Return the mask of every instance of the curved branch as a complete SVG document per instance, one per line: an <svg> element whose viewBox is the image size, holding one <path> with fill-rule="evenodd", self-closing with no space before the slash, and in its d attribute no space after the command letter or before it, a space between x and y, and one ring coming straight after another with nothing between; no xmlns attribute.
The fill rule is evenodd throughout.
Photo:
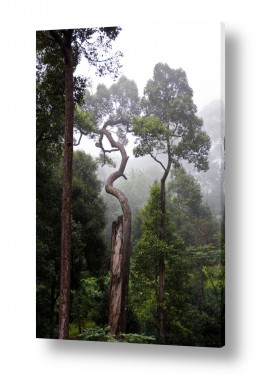
<svg viewBox="0 0 262 374"><path fill-rule="evenodd" d="M152 158L158 163L159 163L164 170L165 172L166 170L166 169L162 162L157 159L152 153L149 153Z"/></svg>
<svg viewBox="0 0 262 374"><path fill-rule="evenodd" d="M80 144L82 137L83 134L80 130L80 136L78 142L73 144L73 146L78 146Z"/></svg>
<svg viewBox="0 0 262 374"><path fill-rule="evenodd" d="M126 178L124 175L125 168L128 160L128 156L127 155L124 147L121 143L114 140L111 133L104 127L98 131L101 135L105 135L107 138L112 148L120 151L122 159L118 170L111 174L109 176L106 182L105 187L106 192L116 197L119 201L123 212L124 222L130 214L131 216L131 210L129 206L127 198L123 192L113 186L113 184L118 178L122 177Z"/></svg>
<svg viewBox="0 0 262 374"><path fill-rule="evenodd" d="M119 201L123 212L124 221L128 218L126 217L131 217L131 210L129 206L128 200L124 193L118 189L113 186L113 184L118 178L123 177L126 179L126 176L124 174L125 168L129 157L128 157L124 146L119 142L114 140L111 133L106 127L111 127L120 124L126 126L128 130L129 121L125 118L121 118L116 120L110 120L106 121L101 129L96 132L101 135L100 137L98 145L105 154L106 151L103 147L102 141L104 135L107 138L112 148L111 152L116 151L120 151L122 159L118 170L111 174L108 178L106 182L105 187L106 192L116 197Z"/></svg>

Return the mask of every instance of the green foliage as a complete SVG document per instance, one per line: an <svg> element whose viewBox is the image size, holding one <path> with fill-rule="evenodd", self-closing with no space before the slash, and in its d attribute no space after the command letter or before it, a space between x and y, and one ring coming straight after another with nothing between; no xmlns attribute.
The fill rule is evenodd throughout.
<svg viewBox="0 0 262 374"><path fill-rule="evenodd" d="M78 129L82 131L85 135L89 134L95 131L96 129L95 125L94 124L94 119L92 113L90 114L82 110L80 106L76 106L74 114L74 126Z"/></svg>
<svg viewBox="0 0 262 374"><path fill-rule="evenodd" d="M111 43L118 35L121 29L117 27L42 31L36 33L37 71L36 75L37 85L36 131L37 139L37 314L37 337L54 337L56 333L57 319L56 305L59 294L60 249L61 193L61 162L64 128L64 119L65 85L64 72L65 64L68 60L68 55L65 51L72 52L74 72L83 55L96 68L99 75L109 74L116 78L119 72L121 52L111 55ZM72 257L71 276L73 292L81 290L85 295L87 286L81 285L82 272L90 269L91 275L104 272L105 266L104 258L105 248L102 233L104 226L104 204L99 195L101 187L96 176L96 170L97 166L90 157L75 153L72 194L73 199L72 210L72 243L71 247ZM79 105L83 103L84 96L87 80L82 77L73 76L73 96L75 108L75 128L86 134L95 131L93 115L80 110ZM78 302L82 309L86 306ZM101 58L102 54L106 54L106 58ZM89 292L93 288L89 284ZM67 184L71 186L70 179ZM47 306L43 307L45 301Z"/></svg>
<svg viewBox="0 0 262 374"><path fill-rule="evenodd" d="M110 327L104 327L106 328L96 326L87 329L83 331L84 332L77 336L79 340L91 341L110 342L116 342L116 341L112 336L110 333L109 328Z"/></svg>
<svg viewBox="0 0 262 374"><path fill-rule="evenodd" d="M75 70L83 55L88 60L89 64L95 66L99 76L109 74L115 79L118 77L122 54L119 50L114 54L110 53L112 48L111 43L118 35L121 30L119 27L107 27L105 28L96 28L48 31L37 31L36 35L37 79L36 101L37 127L37 143L44 140L47 142L48 147L63 143L64 125L64 109L65 91L64 68L64 57L62 44L65 43L66 37L70 32L71 47L73 58L73 69ZM74 89L73 94L75 109L75 130L79 130L86 135L95 130L94 124L95 120L92 115L81 112L79 105L84 103L85 92L87 85L87 79L80 76L73 76ZM48 152L48 148L44 149Z"/></svg>
<svg viewBox="0 0 262 374"><path fill-rule="evenodd" d="M127 118L130 120L134 115L139 115L140 111L140 106L138 94L138 89L136 83L132 80L130 80L126 77L122 75L116 83L112 85L109 89L110 98L113 109L110 114L110 118Z"/></svg>
<svg viewBox="0 0 262 374"><path fill-rule="evenodd" d="M105 153L104 152L100 152L99 157L98 155L97 160L102 166L107 165L109 167L115 168L117 166L116 162Z"/></svg>
<svg viewBox="0 0 262 374"><path fill-rule="evenodd" d="M195 164L198 171L204 171L208 170L208 163L207 156L211 145L209 136L204 132L194 133L190 131L184 138L176 147L174 151L178 159L184 159L191 163Z"/></svg>
<svg viewBox="0 0 262 374"><path fill-rule="evenodd" d="M129 304L138 328L135 330L147 335L154 334L157 344L166 344L204 346L214 347L223 345L224 311L224 275L222 239L216 230L211 213L203 202L199 185L192 176L187 175L184 169L180 168L175 173L176 177L170 181L167 196L167 235L166 240L160 240L158 231L161 217L160 197L160 188L158 184L153 185L147 203L139 212L139 219L140 233L135 243L131 266L129 297ZM162 305L166 316L166 333L164 339L159 339L157 321L158 267L159 254L164 254L165 262L165 288L164 301Z"/></svg>
<svg viewBox="0 0 262 374"><path fill-rule="evenodd" d="M77 339L77 338L79 334L79 325L77 323L73 322L72 322L70 323L69 324L69 339ZM82 323L84 324L80 327L84 330L88 328L92 328L95 327L95 322L86 320Z"/></svg>
<svg viewBox="0 0 262 374"><path fill-rule="evenodd" d="M151 343L151 344L155 342L155 338L151 336L147 336L143 334L122 333L120 336L120 340L116 340L110 333L110 331L109 327L102 327L94 326L96 327L92 327L85 329L86 330L77 337L79 340L91 341L110 342L127 343L146 344Z"/></svg>
<svg viewBox="0 0 262 374"><path fill-rule="evenodd" d="M101 183L98 179L96 174L97 170L97 163L93 160L91 156L86 154L82 151L78 151L74 153L73 164L73 171L72 201L73 219L74 221L81 224L81 236L84 243L83 253L85 261L80 264L77 271L79 274L79 270L88 270L93 274L98 274L103 272L104 264L105 245L102 234L105 224L105 205L100 195L101 189ZM79 263L77 255L73 260L75 260ZM72 245L74 245L74 241L72 239Z"/></svg>
<svg viewBox="0 0 262 374"><path fill-rule="evenodd" d="M166 154L169 160L175 165L179 164L182 160L186 160L196 166L198 170L208 170L207 156L210 146L210 140L208 136L202 129L203 121L196 116L197 109L193 101L193 92L188 84L185 72L181 69L172 69L166 64L158 63L154 69L153 79L148 81L144 91L145 95L141 101L144 113L144 117L134 119L134 133L137 137L138 144L133 150L135 157L143 156L149 153L158 163L162 162L160 155Z"/></svg>
<svg viewBox="0 0 262 374"><path fill-rule="evenodd" d="M151 187L150 195L148 201L143 210L144 219L143 226L142 226L145 232L147 230L153 233L155 233L158 237L156 229L158 231L161 218L160 194L160 185L156 183Z"/></svg>
<svg viewBox="0 0 262 374"><path fill-rule="evenodd" d="M151 343L152 345L155 341L155 338L151 336L147 336L143 334L130 334L132 333L126 334L122 333L120 336L121 342L130 343L143 344L147 344Z"/></svg>
<svg viewBox="0 0 262 374"><path fill-rule="evenodd" d="M61 153L62 149L62 143L64 116L64 86L62 82L60 86L56 82L62 80L63 72L58 69L47 69L44 74L39 74L36 84L36 132L37 158L41 154L42 157L50 157L51 154ZM41 70L41 64L39 68Z"/></svg>
<svg viewBox="0 0 262 374"><path fill-rule="evenodd" d="M115 84L108 88L104 85L101 84L97 86L96 93L92 94L88 91L86 92L85 101L83 108L87 115L92 117L95 125L98 130L107 123L109 123L107 129L114 132L117 136L117 141L124 145L128 143L127 135L131 130L131 124L133 116L140 114L140 104L138 94L138 90L135 82L126 78L125 76L121 76ZM97 134L93 134L96 146L100 148L103 153L102 162L104 165L108 160L108 156L104 154L107 152L112 152L112 149L105 149L103 145L103 137L96 131Z"/></svg>
<svg viewBox="0 0 262 374"><path fill-rule="evenodd" d="M114 54L111 53L112 46L111 43L119 34L122 28L118 27L103 27L99 28L73 29L71 30L71 45L73 53L73 65L75 70L83 55L88 60L89 64L96 67L97 74L101 76L106 74L110 75L115 79L119 73L120 63L119 58L123 56L122 52L118 51ZM64 42L65 34L68 30L55 30L51 36L49 31L39 31L36 33L37 39L37 52L40 54L46 65L57 66L58 62L58 59L63 59L62 51L59 45L54 41L59 38ZM105 54L107 58L100 58ZM55 39L52 38L55 32Z"/></svg>
<svg viewBox="0 0 262 374"><path fill-rule="evenodd" d="M143 118L134 117L133 122L133 129L134 135L138 137L134 143L138 143L138 139L140 139L140 143L134 148L133 152L135 157L144 156L148 154L152 154L155 150L159 152L161 151L165 151L166 147L165 143L169 135L171 135L170 131L166 127L157 116L151 116L149 117L141 117Z"/></svg>
<svg viewBox="0 0 262 374"><path fill-rule="evenodd" d="M61 179L61 162L60 158L47 160L39 155L37 169L37 211L36 228L37 240L36 244L37 292L37 337L55 337L57 324L57 306L59 291L60 245L61 196L62 192ZM103 237L103 231L105 223L105 206L100 196L101 184L96 175L97 164L91 157L83 152L75 152L73 164L73 181L72 194L73 198L72 211L72 268L71 272L72 294L82 296L87 292L81 283L83 272L89 270L91 278L104 273L109 261L105 255L105 245ZM78 305L82 312L87 309L88 299L82 297L82 304L78 301ZM97 313L101 315L100 310L90 311L90 318ZM75 306L73 306L71 318L75 318ZM99 283L99 289L102 294L104 288ZM103 295L100 300L102 304Z"/></svg>
<svg viewBox="0 0 262 374"><path fill-rule="evenodd" d="M135 82L126 78L126 77L122 75L115 84L108 88L103 84L99 84L96 89L96 93L92 94L88 91L86 92L85 101L83 108L87 113L92 114L97 127L108 120L114 121L116 120L120 120L117 128L119 138L121 139L123 135L121 133L126 125L121 126L121 120L129 123L134 115L138 115L140 111L138 92L138 90Z"/></svg>
<svg viewBox="0 0 262 374"><path fill-rule="evenodd" d="M215 227L210 209L202 200L200 185L196 181L194 177L186 173L185 169L180 167L175 169L174 168L172 175L176 178L173 178L169 181L167 191L167 201L171 216L177 232L183 240L186 245L199 245L213 242L214 232Z"/></svg>
<svg viewBox="0 0 262 374"><path fill-rule="evenodd" d="M61 179L59 157L55 164L53 157L48 158L38 155L37 160L36 200L36 276L37 280L36 291L36 299L37 317L36 324L37 336L42 337L55 337L55 327L57 322L55 317L56 309L56 302L58 298L59 292L60 234L61 185L60 181Z"/></svg>
<svg viewBox="0 0 262 374"><path fill-rule="evenodd" d="M217 347L223 344L225 282L224 277L224 240L223 221L214 222L210 209L203 203L200 185L178 165L185 160L204 172L208 168L207 156L211 141L203 129L203 121L196 115L197 109L193 102L193 92L182 69L172 70L165 64L156 64L153 77L146 85L144 97L139 101L136 83L123 77L109 88L99 85L95 94L85 91L86 81L80 77L74 77L75 90L74 95L75 108L74 119L75 130L93 137L101 148L96 131L105 121L111 121L113 130L122 144L127 144L127 133L132 130L138 139L134 152L136 157L150 155L164 167L168 156L175 167L166 194L166 238L161 240L160 229L161 224L160 185L154 182L155 170L150 174L135 170L127 174L128 180L118 180L117 187L127 194L133 214L133 252L129 288L129 307L127 319L127 333L122 333L119 342L113 338L108 327L104 327L108 322L109 269L110 253L106 249L103 233L106 222L111 222L122 211L115 200L100 197L101 183L97 177L98 161L82 152L75 152L73 164L72 211L72 250L70 328L70 338L83 340L136 343L158 343ZM37 33L37 275L37 337L57 337L59 289L60 243L61 181L64 105L63 57L59 48L47 38L47 32ZM98 45L108 47L110 41L121 31L117 28L96 29L81 29L73 34L74 60L75 68L83 53L92 64L93 57L99 57ZM162 306L166 320L166 333L164 339L159 340L157 324L159 276L159 256L163 256L165 268L165 291ZM99 162L111 164L111 159L103 152ZM117 64L108 65L109 72L116 76ZM107 67L98 65L98 74L105 74ZM84 42L82 51L77 50L78 41ZM106 231L110 243L111 226ZM85 49L89 43L94 45L90 50ZM106 37L101 45L98 37ZM139 118L141 106L144 113ZM212 185L206 182L207 189Z"/></svg>
<svg viewBox="0 0 262 374"><path fill-rule="evenodd" d="M139 323L141 331L146 334L153 333L157 336L157 317L158 287L158 270L159 256L164 255L165 260L166 276L168 278L169 271L172 275L176 262L179 258L177 251L181 246L181 242L175 234L170 232L171 228L167 219L167 234L165 240L160 239L160 225L161 217L160 194L160 186L156 182L151 188L150 195L144 208L140 210L141 218L141 234L136 242L132 259L131 264L130 298L133 311ZM167 301L169 290L165 291L165 298ZM162 306L164 308L167 308L166 300Z"/></svg>
<svg viewBox="0 0 262 374"><path fill-rule="evenodd" d="M86 321L94 321L96 320L99 309L97 306L100 302L102 297L102 291L99 283L99 279L94 277L89 277L80 279L80 288L71 291L71 309L70 307L72 321L74 321L78 328L78 333L82 331L86 326Z"/></svg>

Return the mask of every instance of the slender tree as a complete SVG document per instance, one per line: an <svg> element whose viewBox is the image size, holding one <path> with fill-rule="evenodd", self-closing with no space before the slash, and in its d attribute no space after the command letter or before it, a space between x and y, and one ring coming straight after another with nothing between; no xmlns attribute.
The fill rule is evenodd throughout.
<svg viewBox="0 0 262 374"><path fill-rule="evenodd" d="M175 223L176 231L181 237L186 246L193 245L200 246L208 243L212 243L215 228L211 211L208 205L203 202L203 200L200 185L192 175L188 174L183 167L181 167L171 171L172 177L167 186L167 197L169 208L171 212L173 222Z"/></svg>
<svg viewBox="0 0 262 374"><path fill-rule="evenodd" d="M109 73L115 78L118 74L120 52L113 56L108 56L108 52L111 47L111 41L117 37L120 31L119 27L109 27L107 28L73 29L42 31L39 40L38 47L44 57L47 53L49 63L54 66L60 69L62 64L64 72L64 111L64 156L62 210L61 218L62 222L61 229L61 255L60 278L59 329L59 339L68 339L69 304L70 300L70 277L71 255L71 214L72 174L73 146L74 106L74 100L79 95L83 95L84 82L79 93L75 88L74 81L74 72L82 56L86 57L91 65L96 65L99 76Z"/></svg>
<svg viewBox="0 0 262 374"><path fill-rule="evenodd" d="M92 96L88 91L86 95L87 100L84 108L89 115L91 113L97 126L96 135L96 145L101 151L101 158L103 165L109 161L108 153L119 152L121 156L120 164L118 169L108 176L105 185L106 192L114 196L119 201L123 215L113 222L112 231L111 277L110 285L109 318L110 331L112 335L118 338L121 332L125 331L129 273L131 250L131 209L126 194L118 188L114 186L115 181L122 177L126 179L125 170L128 160L125 146L128 142L127 135L131 130L131 124L133 116L139 114L140 110L137 86L134 81L130 81L126 77L122 76L119 80L108 89L103 85L98 85L96 94ZM107 139L111 147L110 149L106 149L104 139Z"/></svg>
<svg viewBox="0 0 262 374"><path fill-rule="evenodd" d="M186 160L196 166L198 170L207 170L208 166L207 157L208 151L210 147L210 140L207 134L202 131L202 120L196 116L197 109L193 101L193 92L188 83L186 73L181 69L172 69L166 64L158 63L154 69L153 79L148 81L144 91L144 95L142 102L144 113L144 117L135 119L134 124L134 132L137 137L138 144L134 150L135 157L149 155L160 165L163 170L163 174L160 182L161 188L160 195L161 213L160 233L159 238L165 241L166 231L166 182L170 172L172 164L177 166L182 160ZM160 337L164 338L165 332L164 298L165 280L165 263L164 254L160 254L158 266L159 287L158 300L158 328Z"/></svg>
<svg viewBox="0 0 262 374"><path fill-rule="evenodd" d="M112 148L120 150L121 156L121 162L118 170L112 173L108 178L105 185L106 192L117 198L121 206L123 215L118 217L117 221L114 221L112 227L112 243L111 266L110 294L109 311L109 324L112 335L118 338L121 332L125 331L126 317L126 308L128 289L128 283L130 262L131 250L131 211L127 197L123 192L114 186L114 182L119 178L122 177L126 178L124 173L128 158L125 148L121 142L114 140L111 133L107 129L109 122L107 122L100 131L101 135L105 135L109 141Z"/></svg>

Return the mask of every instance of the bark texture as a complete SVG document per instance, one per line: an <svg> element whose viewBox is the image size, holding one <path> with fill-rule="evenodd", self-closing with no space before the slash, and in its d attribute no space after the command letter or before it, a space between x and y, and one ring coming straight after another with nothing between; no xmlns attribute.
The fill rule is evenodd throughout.
<svg viewBox="0 0 262 374"><path fill-rule="evenodd" d="M119 337L121 331L122 325L120 316L122 312L122 288L123 284L122 273L122 266L123 244L123 216L119 216L117 220L113 222L112 227L112 242L111 263L111 267L110 272L111 276L110 283L110 293L109 316L109 324L111 332L115 337Z"/></svg>
<svg viewBox="0 0 262 374"><path fill-rule="evenodd" d="M100 131L101 136L106 136L112 148L116 148L120 151L122 159L118 170L111 174L106 181L105 188L106 192L116 197L121 205L123 216L119 217L117 221L113 223L112 232L112 246L111 269L110 291L109 310L109 322L111 334L117 338L119 337L120 332L124 332L126 327L126 314L128 294L128 286L131 251L131 210L127 198L123 192L113 186L113 183L120 177L125 177L124 173L128 158L124 147L121 143L114 140L111 134L107 129L108 124L107 122Z"/></svg>
<svg viewBox="0 0 262 374"><path fill-rule="evenodd" d="M61 253L60 276L60 292L59 315L59 339L69 339L69 314L70 292L71 253L71 205L72 183L72 171L73 149L73 119L74 111L73 88L73 59L71 45L71 37L69 29L64 41L63 50L65 57L65 121L64 144L63 182L62 208L61 225Z"/></svg>

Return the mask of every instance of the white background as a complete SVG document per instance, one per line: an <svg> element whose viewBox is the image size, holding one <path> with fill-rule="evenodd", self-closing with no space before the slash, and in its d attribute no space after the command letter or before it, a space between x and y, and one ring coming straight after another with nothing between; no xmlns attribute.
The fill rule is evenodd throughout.
<svg viewBox="0 0 262 374"><path fill-rule="evenodd" d="M262 169L261 164L262 132L261 109L262 103L261 58L262 38L260 1L213 0L131 1L49 1L2 1L0 7L0 109L1 142L0 153L1 176L0 189L0 231L1 235L0 260L0 339L2 347L0 351L1 373L31 372L36 373L108 372L145 373L259 373L261 369L262 343L262 250L261 193ZM226 222L227 258L227 343L224 349L212 349L181 347L166 347L61 341L35 339L35 129L35 29L116 25L131 22L142 28L147 22L156 22L160 19L170 23L183 20L223 21L226 25L226 123L227 127L226 182L227 198Z"/></svg>

